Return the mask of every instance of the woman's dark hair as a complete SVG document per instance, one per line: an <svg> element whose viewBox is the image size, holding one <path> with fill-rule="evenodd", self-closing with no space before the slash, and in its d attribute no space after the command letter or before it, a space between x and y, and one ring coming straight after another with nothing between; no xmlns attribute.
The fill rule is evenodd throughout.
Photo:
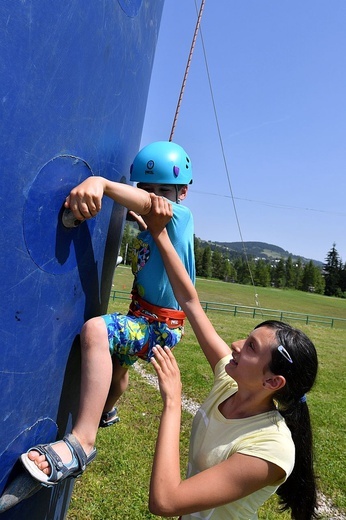
<svg viewBox="0 0 346 520"><path fill-rule="evenodd" d="M291 432L295 447L295 463L293 471L286 481L278 488L277 492L283 510L291 509L291 515L294 520L308 520L318 517L316 510L317 502L316 480L313 465L313 447L310 417L305 395L312 387L316 378L318 367L318 361L315 347L308 337L301 331L285 323L273 320L268 320L259 324L256 328L265 327L275 330L278 343L272 350L272 358L269 368L272 373L286 377L286 384L273 397L277 401L279 410ZM283 350L277 349L282 344Z"/></svg>

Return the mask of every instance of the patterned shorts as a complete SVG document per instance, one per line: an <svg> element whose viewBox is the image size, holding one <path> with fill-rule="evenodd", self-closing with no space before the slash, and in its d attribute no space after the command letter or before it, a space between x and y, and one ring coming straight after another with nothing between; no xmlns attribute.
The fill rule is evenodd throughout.
<svg viewBox="0 0 346 520"><path fill-rule="evenodd" d="M102 316L107 326L109 345L111 356L115 355L119 361L121 365L131 365L135 363L139 357L149 362L153 354L152 350L155 345L166 346L173 348L182 338L184 331L184 327L170 328L163 322L154 322L150 323L146 318L116 313Z"/></svg>

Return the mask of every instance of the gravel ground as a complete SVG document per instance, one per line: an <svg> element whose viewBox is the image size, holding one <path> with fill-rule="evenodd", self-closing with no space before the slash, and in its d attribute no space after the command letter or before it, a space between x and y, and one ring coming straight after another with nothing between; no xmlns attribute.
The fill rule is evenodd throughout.
<svg viewBox="0 0 346 520"><path fill-rule="evenodd" d="M346 520L346 515L340 512L335 508L333 506L330 500L325 496L323 494L319 494L318 499L319 505L318 512L324 519L333 520ZM146 379L148 383L155 387L157 389L159 389L156 375L151 374L145 370L142 366L137 363L132 366L142 377ZM182 395L182 406L184 410L194 415L197 411L200 405L199 403L191 399L189 399Z"/></svg>

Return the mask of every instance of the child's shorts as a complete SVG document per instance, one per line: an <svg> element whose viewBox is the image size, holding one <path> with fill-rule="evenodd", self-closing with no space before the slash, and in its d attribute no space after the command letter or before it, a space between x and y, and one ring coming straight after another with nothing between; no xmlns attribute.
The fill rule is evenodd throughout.
<svg viewBox="0 0 346 520"><path fill-rule="evenodd" d="M165 323L156 321L150 323L146 318L115 313L102 316L107 326L110 354L116 356L121 365L132 365L140 358L149 362L153 354L152 350L155 345L166 346L173 348L181 339L184 333L184 327L180 326L173 329L168 327Z"/></svg>

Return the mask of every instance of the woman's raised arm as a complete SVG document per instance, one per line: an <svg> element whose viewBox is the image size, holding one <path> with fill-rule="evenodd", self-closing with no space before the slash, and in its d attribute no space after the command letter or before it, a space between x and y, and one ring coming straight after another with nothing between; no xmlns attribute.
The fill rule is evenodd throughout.
<svg viewBox="0 0 346 520"><path fill-rule="evenodd" d="M193 329L199 343L205 355L213 370L217 362L223 357L230 353L230 349L228 346L217 333L201 306L196 289L191 281L189 276L178 255L172 245L165 227L172 216L172 207L167 199L151 194L151 210L149 214L144 217L145 222L156 243L161 255L171 284L177 301L184 311Z"/></svg>

